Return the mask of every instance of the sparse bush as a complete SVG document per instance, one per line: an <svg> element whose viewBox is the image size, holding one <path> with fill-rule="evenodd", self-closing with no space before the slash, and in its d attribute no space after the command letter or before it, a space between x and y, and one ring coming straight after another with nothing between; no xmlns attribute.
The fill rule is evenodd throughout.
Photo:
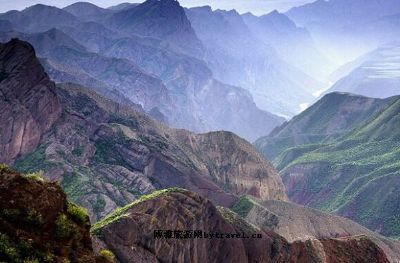
<svg viewBox="0 0 400 263"><path fill-rule="evenodd" d="M76 149L72 150L72 154L78 157L80 157L82 155L83 151L84 150L80 147L77 147L79 148L74 148Z"/></svg>
<svg viewBox="0 0 400 263"><path fill-rule="evenodd" d="M0 216L1 216L6 219L11 220L18 220L20 217L21 211L18 209L2 209L4 210L0 211Z"/></svg>
<svg viewBox="0 0 400 263"><path fill-rule="evenodd" d="M22 262L25 263L40 263L40 261L38 259L34 258L28 258L30 259L26 259Z"/></svg>
<svg viewBox="0 0 400 263"><path fill-rule="evenodd" d="M105 259L111 262L114 262L115 261L115 257L113 253L109 250L105 249L101 249L103 250L100 250L99 255Z"/></svg>
<svg viewBox="0 0 400 263"><path fill-rule="evenodd" d="M236 204L232 207L232 211L236 212L239 215L244 218L245 218L252 208L254 207L254 203L250 198L246 196L242 196Z"/></svg>
<svg viewBox="0 0 400 263"><path fill-rule="evenodd" d="M64 214L60 214L56 221L55 233L56 237L61 238L67 238L71 236L73 231L73 227L69 221L68 217Z"/></svg>
<svg viewBox="0 0 400 263"><path fill-rule="evenodd" d="M5 172L10 170L9 166L5 164L1 163L0 164L0 172Z"/></svg>
<svg viewBox="0 0 400 263"><path fill-rule="evenodd" d="M45 180L44 176L44 172L40 170L40 171L35 172L31 173L25 174L25 177L31 180L34 180L44 182Z"/></svg>
<svg viewBox="0 0 400 263"><path fill-rule="evenodd" d="M39 226L43 224L43 218L41 214L37 211L33 209L32 209L28 211L26 219L26 222L32 225L34 225Z"/></svg>
<svg viewBox="0 0 400 263"><path fill-rule="evenodd" d="M44 256L44 262L48 263L53 262L54 262L54 256L51 252L47 252Z"/></svg>
<svg viewBox="0 0 400 263"><path fill-rule="evenodd" d="M0 254L3 254L6 258L11 259L13 259L18 258L18 254L16 248L12 246L12 245L8 236L5 234L0 233Z"/></svg>
<svg viewBox="0 0 400 263"><path fill-rule="evenodd" d="M68 208L67 212L69 216L70 215L73 220L79 223L86 223L87 221L88 215L86 209L85 209L70 202L68 204Z"/></svg>

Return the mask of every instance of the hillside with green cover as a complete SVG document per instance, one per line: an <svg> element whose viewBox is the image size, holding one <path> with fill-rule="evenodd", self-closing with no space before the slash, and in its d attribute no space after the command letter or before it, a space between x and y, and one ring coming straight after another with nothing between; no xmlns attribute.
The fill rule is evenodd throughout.
<svg viewBox="0 0 400 263"><path fill-rule="evenodd" d="M366 105L360 103L358 114L353 113L352 121L350 127L344 126L342 136L332 139L327 136L324 129L317 130L317 135L326 136L323 140L317 142L293 144L278 149L273 147L273 143L281 139L270 135L268 145L273 149L258 148L265 153L276 150L274 162L281 172L290 200L303 205L307 205L328 212L332 212L352 219L371 229L387 236L396 237L400 236L400 194L398 190L400 186L400 97L394 97L383 100L369 99L376 100L372 104L365 99ZM317 126L313 121L317 111L325 109L320 107L322 102L333 95L327 95L308 110L285 125L293 128L300 120L308 119L310 123L304 133ZM343 96L342 100L349 100L357 97L353 95L336 93L336 96ZM289 139L293 139L295 135L290 136L288 129L283 128L279 134L287 134ZM317 123L321 124L320 119L314 119ZM361 110L367 106L367 111ZM261 145L259 139L257 146ZM340 107L339 112L344 110Z"/></svg>

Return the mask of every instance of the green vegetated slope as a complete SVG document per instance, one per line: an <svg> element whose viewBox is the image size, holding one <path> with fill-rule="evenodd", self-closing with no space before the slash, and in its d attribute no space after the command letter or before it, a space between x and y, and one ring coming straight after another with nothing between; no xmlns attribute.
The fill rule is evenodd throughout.
<svg viewBox="0 0 400 263"><path fill-rule="evenodd" d="M335 93L327 95L305 112L295 118L279 131L257 141L256 146L266 155L274 158L274 162L282 174L289 197L292 201L329 212L333 212L347 217L385 235L395 237L400 235L400 194L398 190L400 185L400 97L392 97L384 100L374 99L342 93ZM334 120L345 119L342 126L337 125L336 137L325 128L335 126ZM321 140L312 140L313 135L320 136ZM286 146L279 145L280 140L286 140ZM346 112L346 116L338 117L339 112ZM303 140L295 140L299 134L303 136Z"/></svg>

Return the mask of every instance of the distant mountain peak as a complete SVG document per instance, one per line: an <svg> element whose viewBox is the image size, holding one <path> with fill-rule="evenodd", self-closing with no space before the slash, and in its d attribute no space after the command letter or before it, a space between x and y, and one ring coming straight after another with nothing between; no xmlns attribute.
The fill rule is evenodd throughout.
<svg viewBox="0 0 400 263"><path fill-rule="evenodd" d="M180 52L197 57L202 57L204 52L202 44L191 26L191 24L186 16L184 8L180 5L178 1L172 0L148 0L143 3L136 6L130 7L117 12L110 17L109 22L110 26L116 29L144 37L151 37L163 40L173 47L174 51Z"/></svg>
<svg viewBox="0 0 400 263"><path fill-rule="evenodd" d="M49 10L58 10L58 8L54 6L52 6L41 4L35 4L35 5L28 7L21 11L24 12L32 11Z"/></svg>

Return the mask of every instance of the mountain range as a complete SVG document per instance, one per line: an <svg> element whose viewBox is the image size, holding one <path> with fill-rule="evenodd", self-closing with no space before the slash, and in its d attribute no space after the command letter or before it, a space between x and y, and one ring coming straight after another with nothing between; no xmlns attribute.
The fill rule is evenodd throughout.
<svg viewBox="0 0 400 263"><path fill-rule="evenodd" d="M114 98L122 94L133 102L143 107L146 112L155 112L160 113L165 122L174 127L185 128L199 132L226 129L237 133L247 139L252 140L268 132L275 126L282 123L283 119L260 109L256 106L250 94L244 89L224 84L214 78L212 72L204 61L199 59L202 55L202 45L187 19L183 8L175 1L149 1L139 5L135 5L120 11L106 11L111 15L104 15L102 21L84 21L65 10L76 10L72 7L68 7L64 10L40 5L17 12L8 12L0 16L14 24L16 32L2 34L2 40L6 41L15 36L33 42L53 79L60 82L71 81L90 87L104 95ZM167 17L174 18L178 13L182 16L181 20L168 24L157 18L160 11ZM140 29L139 22L144 27L151 27L155 29L147 34L138 31L132 32L123 27ZM40 15L42 11L49 13L40 20L32 20L35 14ZM93 5L80 3L82 11L86 7L93 12ZM50 34L54 34L50 41L39 41ZM31 29L27 30L25 24L28 19ZM129 24L118 24L118 18ZM140 18L139 14L146 11L147 15ZM192 39L192 42L183 41L179 38ZM148 85L151 89L145 89L140 85ZM70 16L74 23L67 23ZM161 35L164 31L171 35ZM180 45L187 42L186 47ZM83 14L75 12L78 16Z"/></svg>
<svg viewBox="0 0 400 263"><path fill-rule="evenodd" d="M0 46L1 75L0 86L2 97L1 134L7 134L7 138L2 137L1 161L10 164L25 175L18 175L5 165L0 168L1 208L0 220L2 229L0 255L1 260L32 258L50 262L55 259L70 258L72 262L111 262L116 258L121 262L128 262L135 257L142 261L184 258L200 259L193 251L193 241L167 243L161 240L146 242L156 229L191 229L195 226L202 227L204 231L228 232L240 231L249 235L260 233L262 239L223 241L214 238L207 249L200 245L194 249L211 261L222 256L219 252L223 249L232 260L240 259L245 262L263 258L264 262L299 262L342 258L345 262L354 257L363 262L395 262L400 256L398 243L369 231L353 222L341 218L331 219L329 231L323 226L331 216L289 203L280 177L272 165L246 141L229 132L216 132L205 134L194 134L188 131L171 129L147 116L144 112L108 99L87 88L71 83L55 85L48 77L38 59L32 46L26 42L15 39ZM303 214L291 228L298 229L296 233L285 231L291 216ZM92 226L92 240L88 239L89 217L94 221L112 212ZM65 190L70 201L75 201L87 208L88 213L66 200L60 186ZM29 249L22 250L22 241L30 238ZM47 235L36 235L33 226ZM80 248L71 252L68 243ZM7 200L13 197L13 210ZM165 189L178 186L188 189ZM61 183L45 183L50 179ZM126 249L126 244L136 249Z"/></svg>
<svg viewBox="0 0 400 263"><path fill-rule="evenodd" d="M326 95L312 106L289 122L276 129L268 136L257 140L255 144L266 156L271 159L281 173L290 200L329 212L333 212L352 219L373 230L382 234L395 237L399 236L399 227L397 216L399 209L397 200L399 197L396 188L398 183L399 131L399 96L382 99L375 99L347 93L332 93Z"/></svg>
<svg viewBox="0 0 400 263"><path fill-rule="evenodd" d="M399 60L400 56L400 47L398 43L391 43L380 47L347 64L339 68L332 74L332 78L338 79L335 83L326 93L334 91L348 92L376 98L385 98L399 94L400 88L400 64Z"/></svg>
<svg viewBox="0 0 400 263"><path fill-rule="evenodd" d="M114 263L143 262L353 262L400 262L399 179L400 135L399 44L398 35L400 7L394 0L317 1L282 13L275 11L261 16L229 10L213 10L210 6L183 8L176 0L148 0L139 4L125 3L105 9L83 1L61 8L38 4L20 11L15 10L0 14L0 262L29 262ZM225 233L229 238L181 238L200 231L204 234ZM237 232L250 238L232 238Z"/></svg>
<svg viewBox="0 0 400 263"><path fill-rule="evenodd" d="M370 0L366 1L360 0L355 0L350 2L345 0L319 0L299 7L295 7L284 13L298 25L305 27L309 30L319 49L335 62L335 60L340 63L351 61L357 57L383 44L398 40L398 36L399 20L395 18L400 14L400 6L396 0Z"/></svg>
<svg viewBox="0 0 400 263"><path fill-rule="evenodd" d="M277 42L287 43L287 48L293 50L297 57L301 55L293 48L294 40L304 37L296 35L302 30L295 27L288 30L281 35L268 35L268 41L261 37L256 28L252 23L247 24L244 16L239 15L235 10L228 11L220 10L212 11L210 7L200 7L185 10L189 19L198 36L204 44L206 50L205 59L218 80L242 87L250 91L258 107L280 115L292 116L300 111L300 104L310 102L314 98L311 93L323 88L323 84L317 81L283 59L271 44L272 41L277 47ZM267 24L263 24L263 28L274 28ZM274 14L267 15L273 19ZM286 23L278 21L280 25ZM293 40L286 40L291 36ZM260 18L261 24L265 21ZM305 59L306 63L311 60Z"/></svg>

